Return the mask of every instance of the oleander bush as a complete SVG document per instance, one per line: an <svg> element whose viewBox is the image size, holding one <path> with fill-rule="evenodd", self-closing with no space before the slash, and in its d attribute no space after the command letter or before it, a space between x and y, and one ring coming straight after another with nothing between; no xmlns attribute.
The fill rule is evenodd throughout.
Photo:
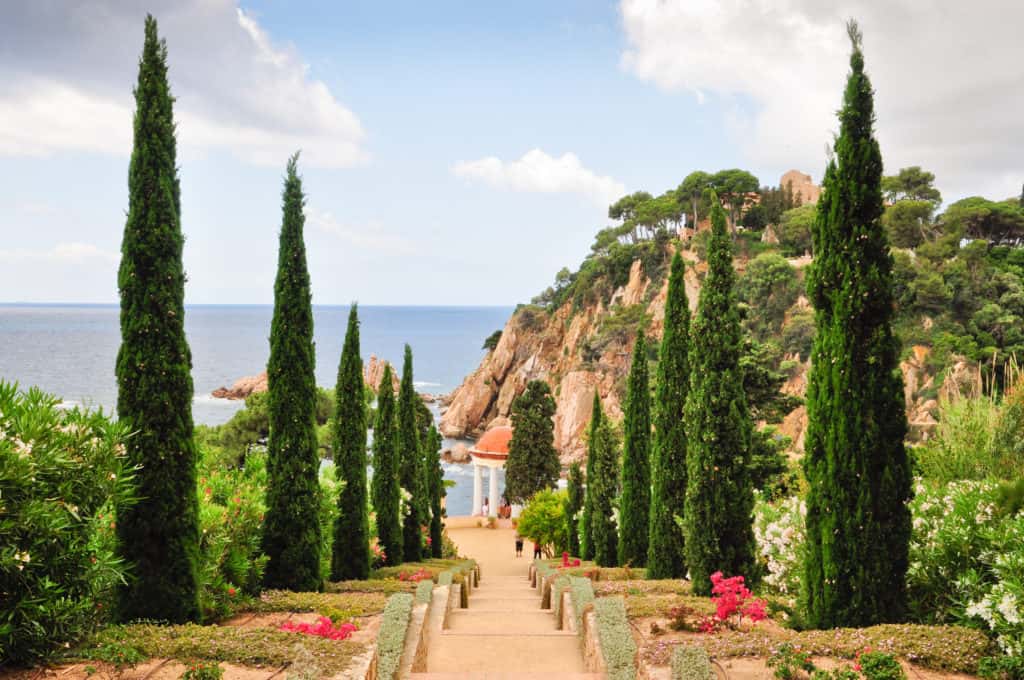
<svg viewBox="0 0 1024 680"><path fill-rule="evenodd" d="M673 650L671 662L671 680L715 680L715 676L707 653L702 647L684 646L678 646Z"/></svg>
<svg viewBox="0 0 1024 680"><path fill-rule="evenodd" d="M390 596L385 608L377 642L378 646L377 676L378 680L393 680L397 679L408 626L413 604L413 595L401 593Z"/></svg>
<svg viewBox="0 0 1024 680"><path fill-rule="evenodd" d="M58 399L34 388L22 393L14 384L0 381L0 603L0 663L25 664L49 657L54 650L90 634L107 620L116 587L125 579L126 567L116 555L114 505L128 504L132 493L132 470L127 467L124 442L129 432L100 412L60 409Z"/></svg>
<svg viewBox="0 0 1024 680"><path fill-rule="evenodd" d="M635 680L637 672L636 662L637 650L626 614L623 597L609 597L595 600L594 607L596 618L596 625L602 653L607 669L607 677L611 680Z"/></svg>

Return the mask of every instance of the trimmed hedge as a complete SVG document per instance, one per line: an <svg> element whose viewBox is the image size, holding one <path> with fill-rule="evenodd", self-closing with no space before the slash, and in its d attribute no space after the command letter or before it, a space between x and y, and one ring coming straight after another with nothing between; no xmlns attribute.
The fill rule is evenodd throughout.
<svg viewBox="0 0 1024 680"><path fill-rule="evenodd" d="M706 650L701 647L677 646L673 652L671 663L671 680L715 680L716 675L713 670Z"/></svg>
<svg viewBox="0 0 1024 680"><path fill-rule="evenodd" d="M563 575L555 579L552 584L551 591L552 608L556 622L560 630L561 626L561 614L562 594L570 585L570 578Z"/></svg>
<svg viewBox="0 0 1024 680"><path fill-rule="evenodd" d="M419 582L415 594L415 602L418 604L429 604L431 600L434 584L432 580L427 579Z"/></svg>
<svg viewBox="0 0 1024 680"><path fill-rule="evenodd" d="M378 636L378 651L377 676L378 680L396 680L399 669L414 599L412 595L407 593L398 593L390 597L384 610L380 630Z"/></svg>
<svg viewBox="0 0 1024 680"><path fill-rule="evenodd" d="M598 637L606 666L608 680L635 680L637 673L636 661L637 649L626 614L623 597L598 598L594 603Z"/></svg>
<svg viewBox="0 0 1024 680"><path fill-rule="evenodd" d="M577 633L582 636L583 632L582 620L584 612L584 608L595 601L595 597L592 585L590 580L586 578L576 577L570 577L570 583L569 587L574 608L574 615Z"/></svg>
<svg viewBox="0 0 1024 680"><path fill-rule="evenodd" d="M438 586L451 586L453 581L453 574L450 570L441 573L438 577Z"/></svg>

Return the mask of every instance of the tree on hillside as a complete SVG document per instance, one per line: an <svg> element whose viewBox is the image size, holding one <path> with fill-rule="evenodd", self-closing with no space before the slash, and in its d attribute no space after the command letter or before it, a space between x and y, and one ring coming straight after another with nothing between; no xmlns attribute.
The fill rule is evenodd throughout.
<svg viewBox="0 0 1024 680"><path fill-rule="evenodd" d="M592 491L592 483L594 476L595 447L597 440L597 430L602 419L602 410L600 398L595 388L592 406L592 413L588 431L587 446L586 481L584 504L580 534L581 548L581 557L585 560L593 560L595 547L594 543L592 525L594 497Z"/></svg>
<svg viewBox="0 0 1024 680"><path fill-rule="evenodd" d="M321 588L320 555L321 538L319 518L320 491L318 475L320 463L315 418L317 395L314 371L315 361L310 283L303 236L305 199L297 169L298 153L288 161L283 194L283 212L268 365L269 418L267 508L263 527L262 550L268 557L264 578L267 587L314 592Z"/></svg>
<svg viewBox="0 0 1024 680"><path fill-rule="evenodd" d="M904 200L917 201L926 201L935 207L942 203L941 194L933 185L935 178L933 173L922 170L919 165L900 169L897 175L882 177L881 188L888 202L893 203Z"/></svg>
<svg viewBox="0 0 1024 680"><path fill-rule="evenodd" d="M419 399L415 391L413 381L413 359L411 347L406 343L404 351L403 368L397 407L397 450L399 461L399 478L401 487L410 495L410 510L403 518L403 560L409 562L419 561L423 555L421 532L421 527L426 525L429 505L423 471L424 467L416 416Z"/></svg>
<svg viewBox="0 0 1024 680"><path fill-rule="evenodd" d="M751 194L758 192L760 185L758 178L747 171L739 169L726 169L718 172L711 176L709 186L729 208L729 223L733 228L738 223L743 211L751 202Z"/></svg>
<svg viewBox="0 0 1024 680"><path fill-rule="evenodd" d="M525 390L513 403L511 414L513 432L509 447L509 455L506 463L505 496L511 503L524 503L539 491L556 486L560 470L558 455L554 445L554 427L552 419L555 413L555 403L547 383L540 380L531 380Z"/></svg>
<svg viewBox="0 0 1024 680"><path fill-rule="evenodd" d="M694 230L702 215L700 208L705 189L709 186L711 177L708 173L701 171L696 171L688 174L676 190L677 199L681 205L687 205L691 208L688 217L688 226Z"/></svg>
<svg viewBox="0 0 1024 680"><path fill-rule="evenodd" d="M567 525L567 535L566 550L572 555L576 556L580 554L579 515L584 503L584 491L582 471L578 462L573 462L569 468L567 492L565 503L565 517Z"/></svg>
<svg viewBox="0 0 1024 680"><path fill-rule="evenodd" d="M486 338L481 348L491 352L495 349L500 341L503 332L502 329L498 329Z"/></svg>
<svg viewBox="0 0 1024 680"><path fill-rule="evenodd" d="M444 487L444 473L441 463L440 452L442 445L442 438L432 423L425 441L424 456L426 468L426 477L429 482L430 516L430 556L434 558L441 558L443 547L442 532L443 534L442 499L446 494Z"/></svg>
<svg viewBox="0 0 1024 680"><path fill-rule="evenodd" d="M336 409L333 421L333 455L341 488L338 498L338 516L335 521L331 566L331 581L369 578L369 546L367 471L367 419L364 392L363 367L360 352L359 323L357 305L353 303L350 310L348 324L338 369L335 401Z"/></svg>
<svg viewBox="0 0 1024 680"><path fill-rule="evenodd" d="M1013 199L997 202L980 197L969 197L953 203L940 218L943 232L959 235L971 239L980 239L988 241L990 247L999 245L1018 246L1024 244L1024 210Z"/></svg>
<svg viewBox="0 0 1024 680"><path fill-rule="evenodd" d="M695 595L710 595L710 575L718 570L729 576L743 575L749 578L755 576L754 539L752 527L753 493L749 472L751 422L744 393L741 367L742 337L734 283L731 240L726 227L724 210L713 200L711 238L708 249L708 269L691 329L690 387L684 411L687 437L687 489L683 516L687 561Z"/></svg>
<svg viewBox="0 0 1024 680"><path fill-rule="evenodd" d="M644 332L639 330L635 341L628 386L624 424L624 447L622 469L622 491L620 505L618 560L620 564L643 567L647 560L649 529L650 489L651 485L650 468L650 440L651 426L648 366Z"/></svg>
<svg viewBox="0 0 1024 680"><path fill-rule="evenodd" d="M901 200L885 208L883 216L883 223L887 230L890 242L895 248L915 248L932 236L934 231L931 219L934 208L933 203L923 200Z"/></svg>
<svg viewBox="0 0 1024 680"><path fill-rule="evenodd" d="M801 256L811 251L812 242L811 233L817 210L815 204L811 204L794 208L783 213L777 226L776 232L783 255L790 257Z"/></svg>
<svg viewBox="0 0 1024 680"><path fill-rule="evenodd" d="M745 321L752 334L759 340L777 336L781 329L787 311L796 301L800 293L800 286L796 269L782 256L774 252L768 252L759 255L749 262L743 274L737 282L737 293L740 300L749 306Z"/></svg>
<svg viewBox="0 0 1024 680"><path fill-rule="evenodd" d="M911 493L911 470L904 442L907 428L901 375L898 370L899 346L892 329L893 305L892 260L882 222L881 154L874 134L873 90L864 69L860 30L852 20L848 26L852 50L834 157L827 166L813 237L816 258L808 274L808 294L816 311L816 329L807 393L807 424L804 465L810 488L807 499L805 576L804 581L808 621L813 627L866 626L900 619L906 610L906 578L911 521L907 503Z"/></svg>
<svg viewBox="0 0 1024 680"><path fill-rule="evenodd" d="M394 392L388 387L392 384L392 374L390 364L386 363L381 382L382 387L379 391L376 418L373 431L373 474L371 488L371 500L375 512L379 546L384 550L386 564L393 566L403 562L403 543L399 478L400 463L396 428Z"/></svg>
<svg viewBox="0 0 1024 680"><path fill-rule="evenodd" d="M651 467L653 485L649 518L649 542L647 564L648 579L685 578L686 570L683 532L674 519L676 515L682 515L686 490L686 433L683 419L684 407L689 389L689 338L690 314L684 281L685 265L678 251L672 258L665 307L663 333L659 353L654 404L654 434Z"/></svg>
<svg viewBox="0 0 1024 680"><path fill-rule="evenodd" d="M129 208L123 236L119 274L121 343L116 362L119 419L135 434L125 440L129 464L139 468L135 476L137 503L118 508L117 534L122 557L134 567L134 577L119 592L120 617L125 620L144 618L180 623L200 618L197 562L199 555L199 527L196 482L196 448L193 440L191 355L184 329L184 296L183 239L180 217L180 187L177 171L173 101L167 81L167 48L158 36L156 20L147 14L144 43L135 92L134 140L129 172Z"/></svg>
<svg viewBox="0 0 1024 680"><path fill-rule="evenodd" d="M593 503L591 519L591 529L594 548L594 561L598 566L607 567L617 566L618 548L618 531L615 517L616 507L615 503L619 488L619 437L614 425L606 418L602 418L597 428L592 446L594 457L594 478L588 481L588 495L593 495Z"/></svg>

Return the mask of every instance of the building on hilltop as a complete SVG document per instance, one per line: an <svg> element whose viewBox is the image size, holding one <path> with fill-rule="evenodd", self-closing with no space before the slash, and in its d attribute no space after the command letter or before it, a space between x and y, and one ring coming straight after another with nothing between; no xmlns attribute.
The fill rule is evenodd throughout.
<svg viewBox="0 0 1024 680"><path fill-rule="evenodd" d="M821 192L821 187L813 183L811 176L794 169L784 173L780 179L779 186L781 188L788 186L791 193L794 198L800 206L810 204L817 203Z"/></svg>

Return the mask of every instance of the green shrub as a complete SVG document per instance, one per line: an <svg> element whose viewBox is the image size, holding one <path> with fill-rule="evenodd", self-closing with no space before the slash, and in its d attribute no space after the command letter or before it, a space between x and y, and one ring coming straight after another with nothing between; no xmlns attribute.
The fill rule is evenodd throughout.
<svg viewBox="0 0 1024 680"><path fill-rule="evenodd" d="M564 505L568 492L544 489L537 492L531 497L522 511L517 528L519 533L542 547L548 555L564 549L568 539Z"/></svg>
<svg viewBox="0 0 1024 680"><path fill-rule="evenodd" d="M427 580L420 581L415 592L415 602L418 604L429 604L431 600L434 584L433 580L425 579Z"/></svg>
<svg viewBox="0 0 1024 680"><path fill-rule="evenodd" d="M801 649L789 643L784 643L775 650L767 661L767 666L773 669L773 677L779 680L795 680L806 674L814 672L816 668L812 661L810 652Z"/></svg>
<svg viewBox="0 0 1024 680"><path fill-rule="evenodd" d="M570 583L569 587L574 609L575 624L577 632L581 635L583 631L582 620L585 608L596 600L590 579L578 577L570 577Z"/></svg>
<svg viewBox="0 0 1024 680"><path fill-rule="evenodd" d="M123 426L112 422L100 412L58 409L59 400L36 389L20 393L15 385L0 381L0 598L3 602L0 618L0 662L28 663L44 658L61 645L84 637L105 621L113 603L114 590L124 577L125 567L116 556L113 506L129 503L132 487L123 442L128 434Z"/></svg>
<svg viewBox="0 0 1024 680"><path fill-rule="evenodd" d="M671 680L714 680L715 676L707 653L702 647L677 646L673 652L671 664Z"/></svg>
<svg viewBox="0 0 1024 680"><path fill-rule="evenodd" d="M858 657L859 668L867 680L905 680L907 676L901 665L892 654L880 652L865 652Z"/></svg>
<svg viewBox="0 0 1024 680"><path fill-rule="evenodd" d="M451 586L453 579L453 572L449 570L441 573L438 577L438 586Z"/></svg>
<svg viewBox="0 0 1024 680"><path fill-rule="evenodd" d="M998 657L988 657L981 659L978 665L978 675L986 680L1024 680L1024 656L1002 656Z"/></svg>
<svg viewBox="0 0 1024 680"><path fill-rule="evenodd" d="M597 631L602 653L607 669L608 680L633 680L637 675L636 660L637 649L626 614L624 599L620 597L601 598L594 601Z"/></svg>
<svg viewBox="0 0 1024 680"><path fill-rule="evenodd" d="M379 680L393 680L397 679L413 604L413 595L401 593L391 596L385 608L378 637L378 655L377 676Z"/></svg>
<svg viewBox="0 0 1024 680"><path fill-rule="evenodd" d="M221 680L224 674L224 672L217 663L212 663L201 661L196 661L189 664L187 669L181 676L181 680Z"/></svg>
<svg viewBox="0 0 1024 680"><path fill-rule="evenodd" d="M560 628L561 616L562 594L570 585L570 577L562 575L553 581L551 588L551 603L553 612L555 617L556 623Z"/></svg>

